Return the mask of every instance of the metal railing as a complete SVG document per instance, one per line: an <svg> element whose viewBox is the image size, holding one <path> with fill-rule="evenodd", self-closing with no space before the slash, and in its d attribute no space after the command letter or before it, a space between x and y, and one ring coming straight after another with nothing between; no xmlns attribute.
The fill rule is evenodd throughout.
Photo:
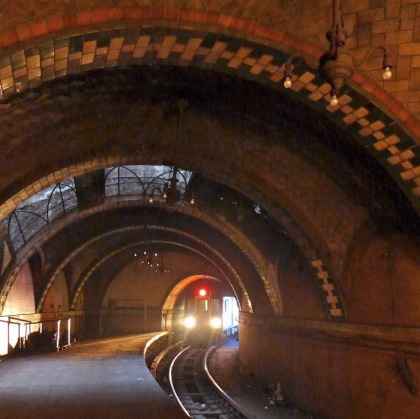
<svg viewBox="0 0 420 419"><path fill-rule="evenodd" d="M71 345L71 318L63 318L55 320L28 320L23 318L11 316L6 316L0 319L0 341L3 343L0 346L0 356L9 354L12 352L28 350L27 351L40 349L59 350L67 347ZM38 347L36 342L49 342L46 346ZM62 328L64 323L67 329ZM49 340L44 339L45 335Z"/></svg>
<svg viewBox="0 0 420 419"><path fill-rule="evenodd" d="M29 239L35 235L38 231L60 216L77 207L77 201L76 192L73 179L69 179L44 190L27 200L3 220L8 231L11 242L15 251L17 251L25 245Z"/></svg>
<svg viewBox="0 0 420 419"><path fill-rule="evenodd" d="M135 195L140 195L145 198L150 196L156 192L155 198L163 198L160 193L164 190L165 184L168 185L173 174L173 169L166 166L155 166L140 165L136 166L120 166L107 169L105 175L105 196ZM181 196L185 194L192 172L177 169L176 174L178 179L177 186Z"/></svg>

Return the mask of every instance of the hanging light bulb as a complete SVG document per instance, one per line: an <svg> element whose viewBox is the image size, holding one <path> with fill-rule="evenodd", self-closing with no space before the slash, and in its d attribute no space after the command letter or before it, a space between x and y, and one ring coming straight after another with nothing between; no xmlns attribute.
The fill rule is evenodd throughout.
<svg viewBox="0 0 420 419"><path fill-rule="evenodd" d="M287 89L291 87L292 85L292 81L290 76L286 76L285 79L284 83L284 87Z"/></svg>
<svg viewBox="0 0 420 419"><path fill-rule="evenodd" d="M338 105L339 102L336 94L333 94L331 97L330 101L330 105L334 107Z"/></svg>
<svg viewBox="0 0 420 419"><path fill-rule="evenodd" d="M392 67L386 66L384 70L383 75L382 75L384 80L388 80L392 77L392 73L391 68Z"/></svg>

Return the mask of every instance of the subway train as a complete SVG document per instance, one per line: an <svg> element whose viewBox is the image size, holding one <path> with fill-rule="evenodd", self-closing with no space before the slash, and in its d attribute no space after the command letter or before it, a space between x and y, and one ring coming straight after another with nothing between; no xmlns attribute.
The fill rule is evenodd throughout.
<svg viewBox="0 0 420 419"><path fill-rule="evenodd" d="M183 323L185 328L184 341L185 345L188 345L204 347L218 343L225 337L237 333L238 329L238 321L239 311L236 299L231 296L224 296L219 289L208 286L195 287L195 289L185 301L185 315Z"/></svg>

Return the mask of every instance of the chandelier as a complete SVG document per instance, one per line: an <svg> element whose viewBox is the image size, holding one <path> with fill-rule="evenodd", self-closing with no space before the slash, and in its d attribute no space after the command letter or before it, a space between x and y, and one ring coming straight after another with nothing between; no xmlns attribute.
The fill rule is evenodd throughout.
<svg viewBox="0 0 420 419"><path fill-rule="evenodd" d="M161 274L171 272L165 267L164 260L164 256L163 252L159 253L160 252L155 252L144 250L142 254L135 253L134 256L139 257L141 264L142 264L150 268L156 272Z"/></svg>
<svg viewBox="0 0 420 419"><path fill-rule="evenodd" d="M146 224L144 227L144 250L140 252L135 252L134 257L139 259L140 263L148 267L156 272L161 274L171 272L165 267L164 260L164 251L159 252L155 250L151 250L153 242L150 238L149 230Z"/></svg>
<svg viewBox="0 0 420 419"><path fill-rule="evenodd" d="M156 195L160 196L167 202L173 204L179 201L183 193L178 189L177 185L179 181L177 175L181 173L175 163L172 167L172 174L168 182L164 183L163 187L154 187L151 192L149 199L149 203L153 204L155 199ZM179 113L178 123L176 137L174 145L174 161L178 160L177 159L180 135L182 125L184 110L188 107L188 102L184 99L182 99L177 102L177 106ZM194 205L195 203L195 198L193 192L188 198L189 204Z"/></svg>
<svg viewBox="0 0 420 419"><path fill-rule="evenodd" d="M354 60L352 56L344 51L346 39L346 32L341 14L341 0L333 0L333 22L332 26L326 33L326 38L329 42L329 48L327 52L320 57L319 64L320 74L331 87L330 100L330 105L335 107L338 103L338 95L345 82L351 78L354 70ZM383 55L383 60L382 67L384 71L383 76L384 80L389 80L392 76L391 68L392 67L390 55L385 47L380 46L372 48L368 51L364 59L359 62L359 65L363 64L374 52L379 50ZM294 62L299 59L305 61L302 56L293 55L286 61L284 88L290 88L292 84L293 71L295 67Z"/></svg>
<svg viewBox="0 0 420 419"><path fill-rule="evenodd" d="M181 191L177 185L179 182L177 175L183 177L183 175L177 166L173 166L171 170L171 176L168 181L164 183L162 187L158 186L153 187L149 196L148 200L150 204L154 204L156 197L162 198L166 202L172 204L178 202L181 198L185 198L191 205L195 205L195 200L194 193L188 194L187 191ZM186 186L186 181L184 178L184 182Z"/></svg>

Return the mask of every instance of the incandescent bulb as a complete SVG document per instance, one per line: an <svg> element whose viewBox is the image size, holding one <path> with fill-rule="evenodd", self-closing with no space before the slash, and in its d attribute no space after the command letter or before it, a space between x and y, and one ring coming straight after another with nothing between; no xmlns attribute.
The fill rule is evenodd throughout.
<svg viewBox="0 0 420 419"><path fill-rule="evenodd" d="M333 106L333 107L338 105L338 99L336 94L335 94L333 95L332 96L330 101L330 105Z"/></svg>
<svg viewBox="0 0 420 419"><path fill-rule="evenodd" d="M388 66L386 67L385 68L383 74L383 79L385 80L389 80L392 76L392 72L390 67Z"/></svg>
<svg viewBox="0 0 420 419"><path fill-rule="evenodd" d="M284 83L284 87L288 89L289 88L292 86L292 81L290 77L291 76L286 76Z"/></svg>

